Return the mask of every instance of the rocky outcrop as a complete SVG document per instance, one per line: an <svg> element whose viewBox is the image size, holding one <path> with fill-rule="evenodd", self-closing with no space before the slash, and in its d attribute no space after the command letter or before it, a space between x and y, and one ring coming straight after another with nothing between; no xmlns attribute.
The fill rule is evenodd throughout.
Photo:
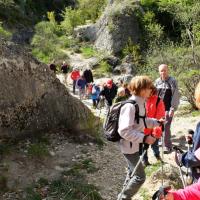
<svg viewBox="0 0 200 200"><path fill-rule="evenodd" d="M133 43L137 43L139 36L139 27L137 19L135 13L137 8L139 7L137 2L133 0L126 0L122 2L116 1L110 1L104 12L101 17L96 24L88 25L81 27L77 28L75 32L77 37L84 39L86 38L93 42L95 47L100 50L106 51L109 53L117 53L121 51L127 43L130 38Z"/></svg>
<svg viewBox="0 0 200 200"><path fill-rule="evenodd" d="M4 135L10 136L19 134L32 133L63 127L74 130L87 130L91 124L92 116L88 108L83 105L79 100L70 95L65 87L60 82L52 71L48 67L48 66L39 62L17 45L12 44L8 45L4 43L0 43L0 77L1 81L0 90L0 137Z"/></svg>

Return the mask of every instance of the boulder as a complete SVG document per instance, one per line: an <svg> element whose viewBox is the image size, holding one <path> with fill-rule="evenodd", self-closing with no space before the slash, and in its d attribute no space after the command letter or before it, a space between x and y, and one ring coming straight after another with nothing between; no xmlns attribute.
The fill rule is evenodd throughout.
<svg viewBox="0 0 200 200"><path fill-rule="evenodd" d="M33 133L46 131L62 127L72 130L82 131L90 128L91 122L94 118L89 109L77 99L71 96L68 91L61 82L57 79L55 74L50 70L48 66L38 61L25 51L27 50L17 45L12 44L7 44L0 42L0 77L1 81L0 90L0 137L7 136L16 136L19 134Z"/></svg>
<svg viewBox="0 0 200 200"><path fill-rule="evenodd" d="M110 65L114 68L118 65L120 64L120 59L117 57L111 55L106 57L102 60L104 60Z"/></svg>
<svg viewBox="0 0 200 200"><path fill-rule="evenodd" d="M127 62L123 63L122 64L115 67L113 71L114 74L127 74L131 75L135 74L135 72L134 68L135 68L133 64L134 63L125 63Z"/></svg>

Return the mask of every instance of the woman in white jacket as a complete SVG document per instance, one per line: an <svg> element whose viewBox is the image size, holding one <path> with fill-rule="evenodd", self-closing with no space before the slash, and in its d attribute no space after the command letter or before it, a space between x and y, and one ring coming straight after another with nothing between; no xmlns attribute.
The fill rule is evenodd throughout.
<svg viewBox="0 0 200 200"><path fill-rule="evenodd" d="M118 196L118 200L131 200L132 196L137 192L145 180L145 174L143 164L142 166L141 162L134 176L130 178L130 176L136 165L139 159L139 145L142 143L152 144L157 140L149 135L145 136L143 132L145 127L151 128L161 125L156 119L148 118L144 117L146 113L145 108L145 101L150 95L153 87L153 83L149 77L145 76L135 76L131 81L129 85L129 89L132 95L130 98L131 100L135 100L139 108L139 117L140 115L139 121L136 122L135 117L135 112L136 106L130 103L126 103L121 109L120 113L119 120L118 132L122 138L119 143L121 151L123 154L128 165L128 170L124 186L126 185Z"/></svg>

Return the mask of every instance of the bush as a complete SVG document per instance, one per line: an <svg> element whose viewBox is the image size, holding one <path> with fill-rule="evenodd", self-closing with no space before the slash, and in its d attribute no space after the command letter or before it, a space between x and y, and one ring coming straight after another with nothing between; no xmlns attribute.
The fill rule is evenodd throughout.
<svg viewBox="0 0 200 200"><path fill-rule="evenodd" d="M188 71L184 71L180 74L179 79L181 83L182 89L181 87L182 96L183 94L186 98L187 97L188 102L191 104L193 109L197 109L195 102L194 95L195 88L197 84L200 80L200 71L198 70L192 70Z"/></svg>
<svg viewBox="0 0 200 200"><path fill-rule="evenodd" d="M7 31L2 27L2 23L0 21L0 38L2 38L8 40L11 38L12 34L8 31Z"/></svg>
<svg viewBox="0 0 200 200"><path fill-rule="evenodd" d="M85 58L89 58L94 56L98 54L97 53L91 46L84 46L80 48L81 52Z"/></svg>

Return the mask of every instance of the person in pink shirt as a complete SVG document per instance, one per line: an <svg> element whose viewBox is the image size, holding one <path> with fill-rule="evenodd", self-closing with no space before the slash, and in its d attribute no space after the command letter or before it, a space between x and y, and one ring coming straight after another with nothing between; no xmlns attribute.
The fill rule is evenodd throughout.
<svg viewBox="0 0 200 200"><path fill-rule="evenodd" d="M176 190L178 191L169 191L166 196L162 198L161 196L160 200L200 200L200 180L199 178L198 182L192 185L185 187L187 188Z"/></svg>

